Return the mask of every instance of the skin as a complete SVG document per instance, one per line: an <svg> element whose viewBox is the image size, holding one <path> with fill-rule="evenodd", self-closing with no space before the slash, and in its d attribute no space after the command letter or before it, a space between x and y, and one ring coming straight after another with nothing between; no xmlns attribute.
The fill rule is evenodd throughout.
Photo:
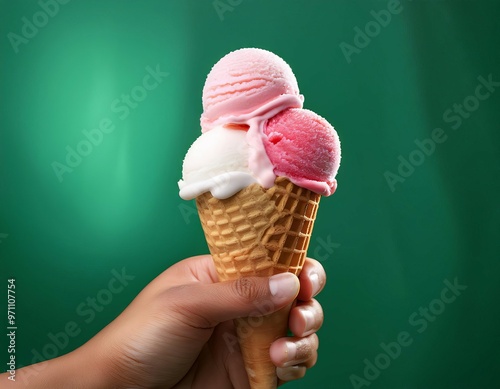
<svg viewBox="0 0 500 389"><path fill-rule="evenodd" d="M255 302L271 301L277 310L289 304L297 297L297 303L290 313L289 326L294 336L277 339L270 348L270 356L275 365L280 384L303 377L307 370L315 365L317 358L318 338L315 332L322 326L323 312L320 305L314 298L324 287L326 280L324 269L318 261L308 258L299 279L290 274L283 276L288 282L285 292L272 296L268 277L249 277L245 282L231 281L219 283L211 256L199 256L186 259L172 266L147 285L125 310L112 322L81 347L61 357L19 369L16 373L16 382L7 380L8 373L0 375L1 387L37 388L111 389L142 388L249 388L239 348L228 347L224 335L235 335L232 319L250 314L255 311Z"/></svg>

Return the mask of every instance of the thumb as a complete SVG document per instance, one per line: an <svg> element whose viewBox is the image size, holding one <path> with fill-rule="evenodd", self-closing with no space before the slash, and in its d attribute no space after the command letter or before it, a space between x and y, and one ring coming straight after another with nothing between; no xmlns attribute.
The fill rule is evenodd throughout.
<svg viewBox="0 0 500 389"><path fill-rule="evenodd" d="M269 277L246 277L236 280L210 284L196 283L184 285L174 292L178 296L171 296L178 310L184 317L189 318L192 325L199 327L213 327L222 322L240 317L267 315L280 309L292 302L298 294L300 286L298 278L291 273L286 272Z"/></svg>

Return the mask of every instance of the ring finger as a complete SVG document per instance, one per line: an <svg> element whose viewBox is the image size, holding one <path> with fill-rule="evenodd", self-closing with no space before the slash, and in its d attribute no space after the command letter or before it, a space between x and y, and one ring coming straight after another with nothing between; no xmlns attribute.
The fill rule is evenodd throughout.
<svg viewBox="0 0 500 389"><path fill-rule="evenodd" d="M276 366L285 368L296 365L303 364L308 367L312 367L314 364L317 357L317 351L319 343L317 335L315 333L303 338L291 337L278 339L271 345L270 352L271 359Z"/></svg>

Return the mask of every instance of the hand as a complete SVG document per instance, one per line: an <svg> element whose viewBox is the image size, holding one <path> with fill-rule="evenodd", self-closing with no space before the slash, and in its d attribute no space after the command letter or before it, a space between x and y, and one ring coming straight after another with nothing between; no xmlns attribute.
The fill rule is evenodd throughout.
<svg viewBox="0 0 500 389"><path fill-rule="evenodd" d="M198 256L181 261L169 268L149 284L117 318L83 346L68 355L61 357L68 366L86 366L90 361L100 382L84 387L121 388L207 388L207 382L214 388L249 388L248 381L239 348L229 345L227 339L235 337L232 319L250 315L259 302L272 301L275 311L286 306L297 296L297 304L290 313L289 326L295 337L277 339L271 346L270 355L277 368L277 374L281 383L303 377L306 371L316 363L318 343L316 332L323 322L323 313L320 305L313 297L320 292L326 281L326 275L320 263L308 258L299 279L290 273L270 277L252 277L243 282L239 281L218 282L211 256ZM270 282L276 294L271 294ZM63 358L75 361L70 363Z"/></svg>

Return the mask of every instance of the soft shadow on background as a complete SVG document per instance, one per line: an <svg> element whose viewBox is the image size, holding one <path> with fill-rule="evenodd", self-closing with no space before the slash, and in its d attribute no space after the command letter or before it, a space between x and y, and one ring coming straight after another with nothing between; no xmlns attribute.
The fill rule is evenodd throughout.
<svg viewBox="0 0 500 389"><path fill-rule="evenodd" d="M0 2L0 94L0 291L13 276L17 285L17 361L24 365L68 352L84 343L120 313L141 289L163 270L180 259L208 251L193 203L180 200L177 185L185 152L200 132L201 90L210 67L227 52L242 47L261 47L275 52L292 65L308 108L327 118L340 134L343 156L336 195L322 200L309 254L322 261L330 280L320 299L326 315L320 338L319 362L304 379L286 386L292 388L430 388L498 388L500 310L499 306L500 170L500 5L497 1L343 1L101 1L68 1L50 15L36 2ZM103 292L112 278L124 270L133 277L119 294ZM66 344L57 345L53 338L72 321L81 331ZM140 88L146 75L154 73L157 82L147 90ZM0 353L7 362L7 338L2 336ZM88 298L98 298L103 303L91 308ZM0 312L6 312L6 297L0 297ZM102 137L91 131L100 126ZM26 21L41 27L25 27Z"/></svg>

